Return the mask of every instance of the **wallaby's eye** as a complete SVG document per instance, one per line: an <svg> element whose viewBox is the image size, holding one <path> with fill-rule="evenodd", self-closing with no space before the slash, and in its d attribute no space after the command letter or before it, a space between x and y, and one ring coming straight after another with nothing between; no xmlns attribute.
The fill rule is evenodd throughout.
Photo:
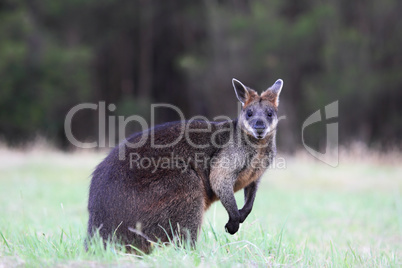
<svg viewBox="0 0 402 268"><path fill-rule="evenodd" d="M253 111L250 109L248 109L246 113L248 118L252 116L253 115Z"/></svg>

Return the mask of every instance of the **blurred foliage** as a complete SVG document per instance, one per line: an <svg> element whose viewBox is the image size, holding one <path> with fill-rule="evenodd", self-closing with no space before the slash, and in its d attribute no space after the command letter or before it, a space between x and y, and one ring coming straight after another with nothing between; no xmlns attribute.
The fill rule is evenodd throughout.
<svg viewBox="0 0 402 268"><path fill-rule="evenodd" d="M286 82L281 98L281 111L288 118L281 122L279 140L282 150L291 150L301 145L301 125L310 114L339 99L340 141L345 144L355 140L360 140L372 146L384 148L400 144L402 133L402 59L402 22L399 18L402 8L402 2L395 0L374 1L318 0L291 1L287 0L207 0L203 1L119 0L83 0L65 1L43 0L4 0L0 5L0 135L9 142L19 142L42 134L60 144L66 144L63 126L66 112L78 103L104 101L117 104L116 114L138 114L149 118L149 103L158 102L171 103L180 107L187 117L200 114L210 117L223 114L236 116L235 100L230 81L232 76L261 91L280 77ZM82 138L97 134L97 115L94 110L89 116L76 116L73 132ZM325 122L310 135L311 143L318 145L325 143ZM174 114L161 115L161 121L175 120Z"/></svg>

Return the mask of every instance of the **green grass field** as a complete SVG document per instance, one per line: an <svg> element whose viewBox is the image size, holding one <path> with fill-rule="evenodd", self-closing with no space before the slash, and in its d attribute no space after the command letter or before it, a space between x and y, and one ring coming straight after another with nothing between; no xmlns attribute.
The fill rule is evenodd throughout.
<svg viewBox="0 0 402 268"><path fill-rule="evenodd" d="M286 169L271 169L266 173L257 195L253 211L235 236L231 236L223 231L228 216L219 201L212 206L205 217L202 230L195 250L180 247L156 245L152 254L147 256L136 256L122 252L117 245L112 245L106 250L95 244L87 253L83 246L86 230L87 212L86 207L90 175L96 165L105 155L100 153L82 153L66 154L48 151L19 152L2 149L0 153L0 267L21 266L82 266L86 267L105 266L210 266L221 267L246 266L327 267L400 267L402 263L402 166L394 163L367 161L352 158L340 159L340 167L333 168L319 162L297 157L286 157ZM237 194L239 207L243 204L242 192Z"/></svg>

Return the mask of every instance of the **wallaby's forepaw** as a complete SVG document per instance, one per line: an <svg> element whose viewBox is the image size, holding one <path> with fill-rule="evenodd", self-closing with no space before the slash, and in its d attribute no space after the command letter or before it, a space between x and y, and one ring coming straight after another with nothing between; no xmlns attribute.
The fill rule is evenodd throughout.
<svg viewBox="0 0 402 268"><path fill-rule="evenodd" d="M225 228L226 232L227 232L233 235L234 234L238 231L239 227L239 222L237 221L229 221L225 226Z"/></svg>
<svg viewBox="0 0 402 268"><path fill-rule="evenodd" d="M240 210L239 211L240 218L239 221L241 223L243 223L249 214L250 213L249 211L247 212L242 209Z"/></svg>

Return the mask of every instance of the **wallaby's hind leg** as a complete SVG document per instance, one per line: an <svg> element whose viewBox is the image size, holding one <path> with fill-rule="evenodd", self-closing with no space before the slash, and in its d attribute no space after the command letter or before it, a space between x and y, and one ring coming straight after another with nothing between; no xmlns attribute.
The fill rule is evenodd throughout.
<svg viewBox="0 0 402 268"><path fill-rule="evenodd" d="M202 181L192 169L184 171L178 170L170 170L168 176L162 177L157 174L150 174L148 179L155 182L143 186L140 180L126 179L117 184L113 179L105 180L107 184L93 189L89 204L90 217L88 227L88 232L91 237L94 230L98 230L100 236L106 241L110 238L115 238L126 246L128 251L136 253L135 247L145 253L150 253L152 249L152 242L173 242L177 239L182 240L189 240L194 246L201 226L204 209L204 191Z"/></svg>
<svg viewBox="0 0 402 268"><path fill-rule="evenodd" d="M198 236L201 229L202 222L203 218L204 208L204 198L199 198L193 202L187 212L188 218L179 223L180 229L181 234L182 232L182 239L185 244L186 246L188 242L191 248L195 248Z"/></svg>
<svg viewBox="0 0 402 268"><path fill-rule="evenodd" d="M143 231L146 236L153 240L159 238L160 242L173 242L179 240L185 243L189 241L192 246L194 246L201 227L204 210L204 199L202 182L193 171L187 171L183 173L180 171L175 174L174 180L178 180L174 183L170 183L170 192L162 191L151 191L155 194L162 193L157 195L157 200L163 200L163 202L158 202L158 205L153 204L152 213L146 213L146 208L143 212L140 221L145 224L143 227ZM168 178L159 182L158 186L162 186L166 183L173 182Z"/></svg>
<svg viewBox="0 0 402 268"><path fill-rule="evenodd" d="M151 219L147 217L143 218L142 221L152 223L152 224L145 225L142 231L145 237L148 237L151 241L163 243L170 243L170 242L185 246L189 244L193 248L197 240L198 234L201 228L202 220L204 209L203 198L198 198L196 199L192 199L191 202L174 203L168 206L161 205L153 216L159 215L158 218ZM141 246L141 250L148 252L152 244L146 243L144 238L142 242L137 241L136 245ZM171 214L167 216L166 211Z"/></svg>
<svg viewBox="0 0 402 268"><path fill-rule="evenodd" d="M186 180L185 191L186 193L183 199L184 202L177 208L176 213L177 213L176 217L171 217L177 219L177 222L180 229L180 235L182 240L185 244L189 243L191 247L195 247L199 232L201 231L201 227L204 213L205 209L204 189L200 178L199 179L193 171L189 171L183 174L181 179Z"/></svg>

